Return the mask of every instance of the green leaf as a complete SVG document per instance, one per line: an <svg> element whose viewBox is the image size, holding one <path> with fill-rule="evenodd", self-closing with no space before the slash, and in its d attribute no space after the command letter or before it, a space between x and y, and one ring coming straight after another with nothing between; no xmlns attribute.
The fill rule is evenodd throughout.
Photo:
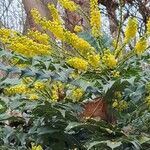
<svg viewBox="0 0 150 150"><path fill-rule="evenodd" d="M4 113L7 109L7 107L5 103L5 102L0 99L0 113Z"/></svg>
<svg viewBox="0 0 150 150"><path fill-rule="evenodd" d="M87 149L88 150L89 150L95 146L97 146L102 144L106 144L108 142L104 141L96 141L89 143L86 145Z"/></svg>
<svg viewBox="0 0 150 150"><path fill-rule="evenodd" d="M111 89L115 82L116 81L108 81L108 83L104 85L103 84L103 89L106 94L110 88Z"/></svg>
<svg viewBox="0 0 150 150"><path fill-rule="evenodd" d="M140 141L135 140L130 142L134 145L134 146L136 150L140 150L142 148L139 142Z"/></svg>
<svg viewBox="0 0 150 150"><path fill-rule="evenodd" d="M138 139L141 145L142 144L143 144L149 141L150 141L150 137L147 136L149 135L145 136L142 136Z"/></svg>
<svg viewBox="0 0 150 150"><path fill-rule="evenodd" d="M38 135L52 134L57 132L61 132L60 131L59 129L53 129L52 127L48 126L41 126L43 127L38 127L37 131L36 131Z"/></svg>
<svg viewBox="0 0 150 150"><path fill-rule="evenodd" d="M116 148L122 145L122 142L113 141L115 142L113 142L109 140L106 142L108 144L106 145L112 149Z"/></svg>
<svg viewBox="0 0 150 150"><path fill-rule="evenodd" d="M131 83L129 84L133 85L136 78L137 77L132 77L128 79L121 79L121 83L126 82Z"/></svg>
<svg viewBox="0 0 150 150"><path fill-rule="evenodd" d="M79 127L86 125L86 123L82 123L74 122L70 122L66 128L66 129L64 130L69 131L74 128Z"/></svg>

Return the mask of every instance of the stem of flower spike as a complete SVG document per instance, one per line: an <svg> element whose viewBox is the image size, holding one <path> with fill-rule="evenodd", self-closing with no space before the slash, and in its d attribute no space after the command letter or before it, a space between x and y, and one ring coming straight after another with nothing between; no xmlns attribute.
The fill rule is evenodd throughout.
<svg viewBox="0 0 150 150"><path fill-rule="evenodd" d="M100 39L102 39L102 38L101 34L97 39L98 43L97 41L98 46L101 50L101 53L103 56L104 52L104 47Z"/></svg>
<svg viewBox="0 0 150 150"><path fill-rule="evenodd" d="M51 41L50 42L50 43L57 47L62 53L64 55L73 56L75 56L69 53L64 53L66 50L65 49L61 47L57 44ZM55 50L56 50L56 49L55 48Z"/></svg>
<svg viewBox="0 0 150 150"><path fill-rule="evenodd" d="M88 24L90 24L90 20L88 16L86 14L82 9L81 7L78 7L78 13L82 15Z"/></svg>
<svg viewBox="0 0 150 150"><path fill-rule="evenodd" d="M117 53L115 57L117 59L118 58L120 53L122 50L126 45L126 43L124 43Z"/></svg>
<svg viewBox="0 0 150 150"><path fill-rule="evenodd" d="M132 50L132 51L128 53L124 59L118 64L117 68L120 68L127 60L135 55L134 52L134 50Z"/></svg>

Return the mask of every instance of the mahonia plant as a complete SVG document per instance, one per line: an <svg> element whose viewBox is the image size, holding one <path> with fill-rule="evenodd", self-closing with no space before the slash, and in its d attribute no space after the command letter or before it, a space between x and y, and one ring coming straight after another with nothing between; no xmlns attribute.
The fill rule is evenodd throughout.
<svg viewBox="0 0 150 150"><path fill-rule="evenodd" d="M124 30L123 24L121 24L124 31L124 36L119 32L117 36L107 45L103 39L105 35L102 29L102 21L98 0L90 0L89 16L91 17L86 20L91 29L86 30L82 25L77 24L72 32L66 29L60 13L54 4L49 3L47 6L53 19L49 20L42 16L35 8L30 11L35 22L41 27L41 31L34 29L29 29L25 35L13 30L2 28L0 30L0 41L6 50L13 55L8 61L11 66L21 70L21 75L15 74L19 79L18 84L13 85L9 84L3 91L4 95L9 98L16 97L21 97L26 100L35 104L39 101L43 103L50 104L55 111L59 109L53 107L61 105L62 109L65 104L81 104L85 109L84 113L76 113L79 121L87 121L90 119L104 118L105 122L110 122L115 124L117 120L113 113L116 112L116 115L130 111L130 106L136 105L132 101L136 96L131 94L125 94L135 88L134 82L138 82L141 74L136 74L136 69L132 70L132 66L135 62L137 66L141 63L141 60L145 53L150 47L148 40L150 36L150 18L146 25L147 30L137 41L133 46L138 30L138 20L130 16ZM66 10L83 15L81 7L73 1L69 0L58 0L59 4ZM145 93L144 88L141 98L148 107L150 104L150 96L149 89ZM42 146L33 144L31 146L31 150L43 150L44 143ZM67 109L73 117L68 121L58 118L66 125L75 116L73 112L67 108ZM81 36L88 32L92 40L90 40ZM25 72L28 70L32 71L37 75L32 75ZM134 86L130 89L124 89L129 87L129 85ZM52 120L57 122L57 118L53 117ZM67 131L64 131L63 135L67 135ZM145 80L144 79L140 81L145 84ZM60 112L64 115L64 110ZM36 65L37 61L41 64ZM50 120L43 119L45 122ZM47 109L47 113L51 112ZM69 135L76 131L72 131ZM107 130L107 133L112 132ZM86 114L84 115L82 119L82 114ZM43 73L43 76L39 76ZM41 108L44 105L40 105Z"/></svg>

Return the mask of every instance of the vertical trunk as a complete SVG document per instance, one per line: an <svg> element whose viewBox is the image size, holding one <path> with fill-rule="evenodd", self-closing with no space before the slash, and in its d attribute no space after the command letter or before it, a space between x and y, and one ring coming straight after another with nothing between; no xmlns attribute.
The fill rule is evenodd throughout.
<svg viewBox="0 0 150 150"><path fill-rule="evenodd" d="M119 5L116 1L112 0L108 1L109 0L102 0L104 1L99 0L99 3L105 6L107 11L109 21L110 25L110 30L112 37L116 37L118 30L117 32L118 27L116 26L118 26L118 22L116 16L116 11L115 13L116 9L120 6Z"/></svg>
<svg viewBox="0 0 150 150"><path fill-rule="evenodd" d="M118 23L115 12L115 9L109 9L107 6L106 10L107 8L108 17L110 26L110 30L112 37L116 37L117 35L118 30L117 32L118 27Z"/></svg>

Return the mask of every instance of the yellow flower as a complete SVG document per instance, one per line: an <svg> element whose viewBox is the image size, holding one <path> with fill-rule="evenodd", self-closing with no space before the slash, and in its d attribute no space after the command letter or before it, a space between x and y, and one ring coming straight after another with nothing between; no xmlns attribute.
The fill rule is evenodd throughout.
<svg viewBox="0 0 150 150"><path fill-rule="evenodd" d="M122 111L128 108L128 103L127 102L123 100L119 101L120 100L115 99L112 105L112 107L121 112Z"/></svg>
<svg viewBox="0 0 150 150"><path fill-rule="evenodd" d="M33 18L36 23L40 23L42 19L42 18L39 12L39 11L35 8L31 10L31 14Z"/></svg>
<svg viewBox="0 0 150 150"><path fill-rule="evenodd" d="M104 63L108 68L113 69L115 66L116 68L117 63L117 59L116 61L114 54L113 56L110 52L105 52L103 57L102 58L102 59Z"/></svg>
<svg viewBox="0 0 150 150"><path fill-rule="evenodd" d="M76 49L77 49L79 53L85 56L86 55L88 55L86 54L95 50L87 41L79 37L74 33L69 32L71 31L66 31L64 34L65 40L64 41L71 45Z"/></svg>
<svg viewBox="0 0 150 150"><path fill-rule="evenodd" d="M112 105L113 108L116 108L118 105L118 101L116 100L115 99Z"/></svg>
<svg viewBox="0 0 150 150"><path fill-rule="evenodd" d="M99 66L100 62L100 55L96 54L98 55L94 54L89 54L87 60L88 58L88 62L93 68L97 68Z"/></svg>
<svg viewBox="0 0 150 150"><path fill-rule="evenodd" d="M131 39L135 37L137 32L138 26L138 22L136 18L132 18L130 17L128 21L128 23L125 30L125 42L129 42Z"/></svg>
<svg viewBox="0 0 150 150"><path fill-rule="evenodd" d="M35 100L39 99L39 96L36 94L31 94L29 97L30 100Z"/></svg>
<svg viewBox="0 0 150 150"><path fill-rule="evenodd" d="M86 71L88 68L88 62L81 58L76 57L72 57L74 58L69 58L71 59L67 60L67 64L68 64L72 67L79 70L84 71Z"/></svg>
<svg viewBox="0 0 150 150"><path fill-rule="evenodd" d="M2 38L2 41L0 37L1 42L4 42L5 45L6 40L3 40L3 39L7 38L9 41L6 46L6 48L7 48L15 52L28 57L31 57L39 55L47 55L51 54L51 46L49 44L47 45L35 42L35 39L33 40L26 36L12 31L12 32L8 29L7 29L0 30L0 35ZM41 37L39 35L39 40L43 41L42 40ZM44 36L42 35L41 35L42 37ZM5 32L2 32L3 31Z"/></svg>
<svg viewBox="0 0 150 150"><path fill-rule="evenodd" d="M85 56L86 55L88 54L86 53L90 53L95 50L87 41L79 37L74 33L70 33L72 32L66 30L63 26L56 21L49 21L51 20L47 21L44 17L43 19L39 14L38 10L34 10L36 9L32 10L33 17L36 23L39 23L42 27L44 29L48 30L53 33L53 34L55 37L63 42L67 42L66 43L71 45L74 48L81 54ZM40 18L41 19L37 19L37 17L38 15ZM37 14L37 16L36 16L35 14Z"/></svg>
<svg viewBox="0 0 150 150"><path fill-rule="evenodd" d="M100 34L101 20L101 16L98 6L98 0L90 0L90 23L92 30L92 34L94 37L98 37Z"/></svg>
<svg viewBox="0 0 150 150"><path fill-rule="evenodd" d="M114 93L114 96L118 99L120 100L122 97L121 92L118 91Z"/></svg>
<svg viewBox="0 0 150 150"><path fill-rule="evenodd" d="M43 150L43 149L40 145L36 146L37 145L32 144L32 149L30 150Z"/></svg>
<svg viewBox="0 0 150 150"><path fill-rule="evenodd" d="M27 89L27 86L24 84L19 84L21 85L17 85L13 87L16 93L21 94L26 93Z"/></svg>
<svg viewBox="0 0 150 150"><path fill-rule="evenodd" d="M45 87L45 83L40 81L36 81L34 84L34 88L37 90L43 90Z"/></svg>
<svg viewBox="0 0 150 150"><path fill-rule="evenodd" d="M150 95L148 97L147 95L145 102L146 100L147 105L150 106Z"/></svg>
<svg viewBox="0 0 150 150"><path fill-rule="evenodd" d="M51 53L51 47L50 45L46 45L38 43L34 41L26 36L17 36L14 38L12 38L12 40L9 46L7 47L10 49L18 53L28 57L31 57L39 55L45 56L43 55L50 55Z"/></svg>
<svg viewBox="0 0 150 150"><path fill-rule="evenodd" d="M70 78L75 79L79 77L79 76L78 72L71 72L69 76Z"/></svg>
<svg viewBox="0 0 150 150"><path fill-rule="evenodd" d="M33 9L32 11L31 9L31 13L33 18L36 23L41 25L41 26L44 30L48 30L53 33L56 38L60 40L63 40L64 38L64 29L62 25L61 26L60 22L53 20L55 21L46 20L46 18L42 18L37 9ZM37 17L38 15L38 19Z"/></svg>
<svg viewBox="0 0 150 150"><path fill-rule="evenodd" d="M83 31L83 27L78 25L77 24L74 28L74 30L76 33L81 32Z"/></svg>
<svg viewBox="0 0 150 150"><path fill-rule="evenodd" d="M36 30L37 31L29 30L28 29L27 36L38 43L44 44L47 45L49 44L49 36L46 34L40 32Z"/></svg>
<svg viewBox="0 0 150 150"><path fill-rule="evenodd" d="M69 0L58 0L61 5L66 9L70 10L71 11L76 11L77 10L77 6L73 1Z"/></svg>
<svg viewBox="0 0 150 150"><path fill-rule="evenodd" d="M120 72L115 70L110 73L112 73L112 77L116 78L120 77Z"/></svg>
<svg viewBox="0 0 150 150"><path fill-rule="evenodd" d="M59 13L56 8L54 4L49 3L48 6L49 11L50 10L52 18L54 19L52 20L58 22L58 24L61 24L61 21Z"/></svg>
<svg viewBox="0 0 150 150"><path fill-rule="evenodd" d="M9 44L10 42L10 38L16 35L17 32L13 31L14 30L3 28L1 28L0 31L0 41L4 44Z"/></svg>
<svg viewBox="0 0 150 150"><path fill-rule="evenodd" d="M12 86L8 88L5 89L5 94L9 95L20 94L26 94L28 90L27 86L24 84L17 84L19 85Z"/></svg>
<svg viewBox="0 0 150 150"><path fill-rule="evenodd" d="M51 93L51 97L53 102L57 102L59 98L59 95L64 91L64 87L62 83L63 82L57 81L53 83L52 86Z"/></svg>
<svg viewBox="0 0 150 150"><path fill-rule="evenodd" d="M78 88L74 90L73 91L71 95L71 96L73 100L73 102L76 102L80 100L84 93L83 89L79 88Z"/></svg>
<svg viewBox="0 0 150 150"><path fill-rule="evenodd" d="M150 81L146 86L148 91L150 92Z"/></svg>
<svg viewBox="0 0 150 150"><path fill-rule="evenodd" d="M147 44L147 39L143 37L141 38L140 39L136 44L135 47L135 51L137 55L142 55L140 54L144 53L145 49L146 50L148 43Z"/></svg>
<svg viewBox="0 0 150 150"><path fill-rule="evenodd" d="M150 37L150 17L146 25L147 27L147 33Z"/></svg>
<svg viewBox="0 0 150 150"><path fill-rule="evenodd" d="M51 92L52 96L51 97L53 102L57 102L58 98L59 100L58 91L54 89L52 89Z"/></svg>

